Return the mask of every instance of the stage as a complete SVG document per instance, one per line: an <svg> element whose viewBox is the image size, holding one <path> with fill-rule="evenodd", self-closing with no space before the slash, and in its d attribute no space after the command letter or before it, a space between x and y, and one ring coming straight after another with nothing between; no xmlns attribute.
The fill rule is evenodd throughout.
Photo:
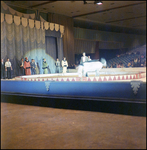
<svg viewBox="0 0 147 150"><path fill-rule="evenodd" d="M120 103L127 104L135 104L143 106L143 112L145 112L146 100L146 68L136 69L132 68L124 68L126 69L121 68L121 70L116 68L114 69L102 69L99 78L92 75L88 77L78 77L78 74L73 72L64 74L61 73L57 74L45 74L26 76L22 76L16 77L11 80L1 80L1 94L4 96L14 96L31 98L36 98L45 99L49 101L57 98L59 103L63 103L61 101L65 101L69 103L73 100L79 102L83 101L88 101L89 103L98 102L108 104L116 103L120 105Z"/></svg>
<svg viewBox="0 0 147 150"><path fill-rule="evenodd" d="M100 76L98 77L92 75L88 77L78 77L78 74L73 72L72 73L68 73L62 74L64 73L52 74L43 74L37 75L23 76L15 77L15 79L11 80L1 80L1 93L13 93L29 95L35 96L54 97L67 97L81 99L81 97L84 97L84 99L94 99L94 100L102 98L107 99L123 99L133 100L133 101L137 100L138 102L142 100L143 102L146 98L146 81L145 83L143 79L146 77L146 68L136 68L138 69L130 68L111 68L113 69L108 68L108 69L105 68L100 71Z"/></svg>

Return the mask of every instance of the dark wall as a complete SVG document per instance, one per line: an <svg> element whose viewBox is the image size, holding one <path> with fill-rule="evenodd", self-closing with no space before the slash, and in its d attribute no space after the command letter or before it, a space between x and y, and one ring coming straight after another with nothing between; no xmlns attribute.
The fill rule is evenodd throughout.
<svg viewBox="0 0 147 150"><path fill-rule="evenodd" d="M99 54L100 58L105 58L106 60L106 61L115 57L116 57L116 55L120 54L120 53L119 49L111 49L113 50L105 49L99 49Z"/></svg>
<svg viewBox="0 0 147 150"><path fill-rule="evenodd" d="M86 29L90 29L102 31L111 32L123 33L132 34L142 35L146 35L146 31L145 30L128 28L115 26L113 25L107 25L105 24L92 22L86 21L75 19L74 20L74 27L77 27Z"/></svg>

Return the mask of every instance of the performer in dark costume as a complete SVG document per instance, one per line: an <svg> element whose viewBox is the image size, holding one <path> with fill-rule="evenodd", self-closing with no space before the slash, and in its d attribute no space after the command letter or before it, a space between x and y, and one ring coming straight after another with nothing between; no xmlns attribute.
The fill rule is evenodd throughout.
<svg viewBox="0 0 147 150"><path fill-rule="evenodd" d="M3 59L1 59L1 79L5 79L5 65L3 61Z"/></svg>
<svg viewBox="0 0 147 150"><path fill-rule="evenodd" d="M55 64L56 66L56 73L60 73L60 62L58 58L57 59L57 60Z"/></svg>
<svg viewBox="0 0 147 150"><path fill-rule="evenodd" d="M32 75L36 74L36 64L34 59L33 58L31 64L30 62L31 68L31 73Z"/></svg>
<svg viewBox="0 0 147 150"><path fill-rule="evenodd" d="M24 59L22 58L20 62L20 75L25 75L24 63Z"/></svg>

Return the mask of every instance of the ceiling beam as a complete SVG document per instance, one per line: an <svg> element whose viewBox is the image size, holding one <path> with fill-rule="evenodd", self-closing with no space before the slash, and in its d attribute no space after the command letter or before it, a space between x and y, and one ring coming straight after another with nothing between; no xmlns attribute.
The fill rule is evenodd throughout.
<svg viewBox="0 0 147 150"><path fill-rule="evenodd" d="M147 3L145 2L139 2L141 3L131 4L123 6L116 7L108 9L97 11L87 13L79 15L73 16L72 18L80 17L88 15L96 14L97 13L101 13L106 11L115 10L113 9L118 9L122 8L136 5L141 4Z"/></svg>
<svg viewBox="0 0 147 150"><path fill-rule="evenodd" d="M145 17L147 16L138 16L140 17L135 17L123 19L111 21L106 22L104 23L109 23L122 21L133 19Z"/></svg>
<svg viewBox="0 0 147 150"><path fill-rule="evenodd" d="M31 8L36 7L50 3L56 2L58 0L51 0L53 1L49 1L42 3L30 6L28 7Z"/></svg>
<svg viewBox="0 0 147 150"><path fill-rule="evenodd" d="M134 26L131 27L136 27L145 26L146 28L146 24L142 25L138 25Z"/></svg>

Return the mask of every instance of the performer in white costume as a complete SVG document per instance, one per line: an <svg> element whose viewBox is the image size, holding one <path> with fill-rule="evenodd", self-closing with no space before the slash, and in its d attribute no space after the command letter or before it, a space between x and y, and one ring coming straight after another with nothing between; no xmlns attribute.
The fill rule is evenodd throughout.
<svg viewBox="0 0 147 150"><path fill-rule="evenodd" d="M62 60L63 73L66 73L67 71L68 63L66 59L66 57L64 57L64 60Z"/></svg>
<svg viewBox="0 0 147 150"><path fill-rule="evenodd" d="M83 52L83 56L81 58L80 64L83 65L83 63L88 61L88 57L86 56L85 52Z"/></svg>
<svg viewBox="0 0 147 150"><path fill-rule="evenodd" d="M84 63L87 62L88 62L88 58L85 53L86 52L83 52L83 56L81 58L80 65L78 67L78 73L81 78L82 76L83 73L84 75Z"/></svg>

